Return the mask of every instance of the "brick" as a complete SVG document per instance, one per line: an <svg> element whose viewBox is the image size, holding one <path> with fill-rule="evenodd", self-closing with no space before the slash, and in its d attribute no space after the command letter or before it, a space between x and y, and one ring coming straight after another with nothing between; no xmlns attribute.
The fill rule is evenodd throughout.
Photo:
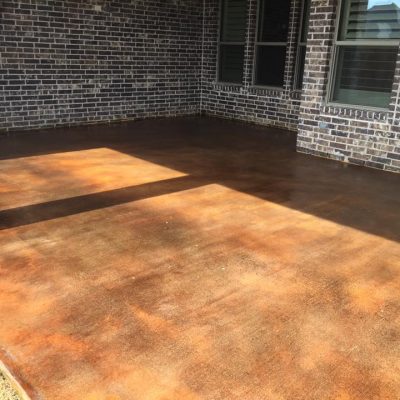
<svg viewBox="0 0 400 400"><path fill-rule="evenodd" d="M133 3L126 0L113 1L100 12L94 12L93 1L16 0L12 2L3 2L0 17L1 66L0 77L1 86L0 109L6 110L0 114L0 130L29 129L139 118L199 114L200 110L200 83L202 36L202 3L198 0L188 0L184 2L168 2L138 0Z"/></svg>

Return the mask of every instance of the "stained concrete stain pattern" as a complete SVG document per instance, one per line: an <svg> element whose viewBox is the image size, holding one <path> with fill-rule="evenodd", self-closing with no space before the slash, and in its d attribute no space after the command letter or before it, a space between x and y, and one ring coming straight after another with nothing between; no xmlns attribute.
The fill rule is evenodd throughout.
<svg viewBox="0 0 400 400"><path fill-rule="evenodd" d="M333 400L400 399L400 248L399 241L400 177L295 154L293 137L290 133L217 120L190 118L44 132L0 139L0 249L0 313L6 317L0 327L0 339L22 379L33 389L32 398L55 400L74 399L118 400L228 399L255 400Z"/></svg>

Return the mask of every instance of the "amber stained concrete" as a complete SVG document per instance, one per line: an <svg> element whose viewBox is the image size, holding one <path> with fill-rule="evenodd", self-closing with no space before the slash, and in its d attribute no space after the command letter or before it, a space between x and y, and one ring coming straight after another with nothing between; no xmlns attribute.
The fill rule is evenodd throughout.
<svg viewBox="0 0 400 400"><path fill-rule="evenodd" d="M33 398L52 400L78 399L189 400L330 400L400 399L400 176L295 154L295 138L291 133L218 120L190 118L37 132L0 138L0 357Z"/></svg>

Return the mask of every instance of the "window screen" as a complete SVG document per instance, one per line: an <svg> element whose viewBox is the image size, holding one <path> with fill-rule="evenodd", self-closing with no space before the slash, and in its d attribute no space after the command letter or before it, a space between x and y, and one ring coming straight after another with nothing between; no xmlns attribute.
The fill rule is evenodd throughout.
<svg viewBox="0 0 400 400"><path fill-rule="evenodd" d="M246 21L247 5L245 0L222 0L221 5L220 37L219 40L219 57L218 80L222 82L235 83L242 83L243 77L244 51L246 32Z"/></svg>

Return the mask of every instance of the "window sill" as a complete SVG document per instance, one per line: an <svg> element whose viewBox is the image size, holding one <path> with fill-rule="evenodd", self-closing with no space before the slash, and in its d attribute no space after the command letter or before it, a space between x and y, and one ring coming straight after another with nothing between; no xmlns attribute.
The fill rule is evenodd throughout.
<svg viewBox="0 0 400 400"><path fill-rule="evenodd" d="M352 105L336 103L328 102L321 107L321 112L328 114L340 116L345 117L358 118L372 120L387 121L392 113L389 109L383 108L379 108L363 106Z"/></svg>
<svg viewBox="0 0 400 400"><path fill-rule="evenodd" d="M242 84L238 84L223 82L213 82L212 85L213 90L217 90L229 92L246 94L262 96L268 96L274 98L282 98L283 95L288 95L290 99L300 101L301 97L302 90L286 90L281 87L277 87L263 86L257 85L245 86Z"/></svg>
<svg viewBox="0 0 400 400"><path fill-rule="evenodd" d="M290 91L290 95L292 99L301 100L302 92L304 92L300 89L293 89Z"/></svg>
<svg viewBox="0 0 400 400"><path fill-rule="evenodd" d="M259 85L253 85L249 87L249 93L253 94L257 94L273 96L280 96L284 91L284 89L280 87L261 86Z"/></svg>
<svg viewBox="0 0 400 400"><path fill-rule="evenodd" d="M240 92L243 87L244 87L243 84L234 83L220 82L214 82L213 84L213 88L217 90L223 90L235 92Z"/></svg>
<svg viewBox="0 0 400 400"><path fill-rule="evenodd" d="M215 81L214 84L216 85L233 86L239 86L237 87L243 86L243 83L226 82L222 81Z"/></svg>
<svg viewBox="0 0 400 400"><path fill-rule="evenodd" d="M254 84L249 87L251 88L264 90L277 91L281 92L285 90L284 89L283 87L276 86L258 85Z"/></svg>

